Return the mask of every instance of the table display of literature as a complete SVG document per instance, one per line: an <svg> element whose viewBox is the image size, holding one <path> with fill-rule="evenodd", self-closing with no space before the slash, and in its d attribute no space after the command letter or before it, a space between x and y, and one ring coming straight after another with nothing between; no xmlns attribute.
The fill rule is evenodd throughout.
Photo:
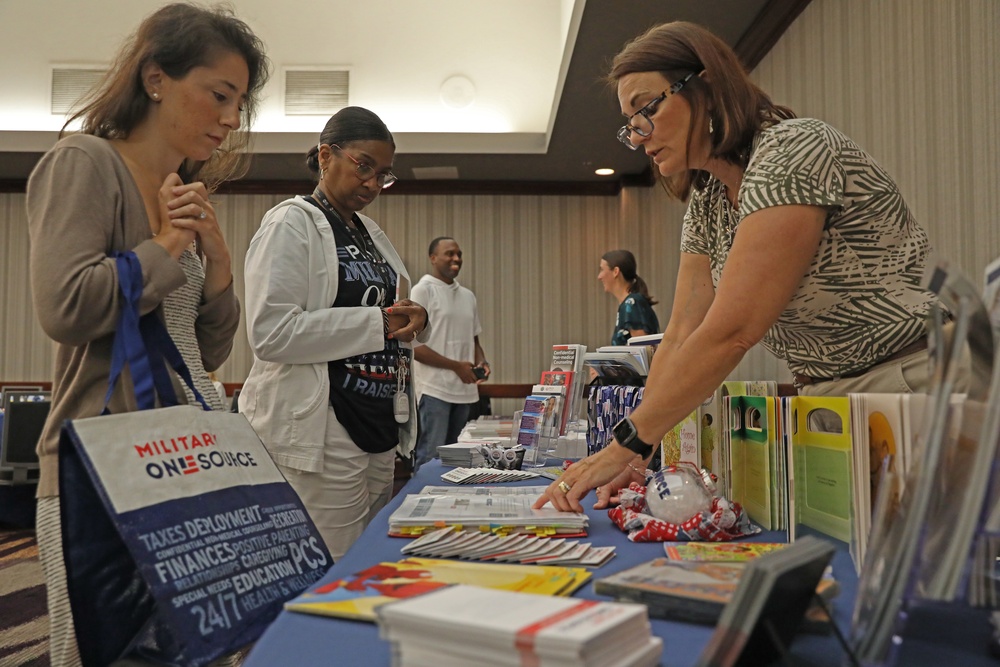
<svg viewBox="0 0 1000 667"><path fill-rule="evenodd" d="M646 608L642 605L536 596L500 590L487 590L461 585L441 589L419 597L382 606L377 611L380 635L393 644L393 664L402 667L465 667L476 664L549 667L652 667L661 663L662 639L652 636Z"/></svg>
<svg viewBox="0 0 1000 667"><path fill-rule="evenodd" d="M896 474L887 472L879 486L866 560L861 571L850 640L858 660L865 665L895 665L908 614L927 600L949 601L975 598L962 590L962 578L968 571L972 542L977 532L983 535L983 518L990 508L984 502L995 456L997 434L995 412L1000 409L993 334L984 305L970 282L942 261L928 268L924 286L937 293L951 312L954 322L945 327L945 316L939 308L932 311L929 344L932 367L932 383L923 422L901 493L893 481ZM972 360L968 394L961 411L955 410L952 395L966 348Z"/></svg>

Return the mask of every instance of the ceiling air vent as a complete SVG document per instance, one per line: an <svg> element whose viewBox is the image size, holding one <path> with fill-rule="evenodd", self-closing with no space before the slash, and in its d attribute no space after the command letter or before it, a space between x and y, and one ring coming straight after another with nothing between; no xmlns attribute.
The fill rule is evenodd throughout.
<svg viewBox="0 0 1000 667"><path fill-rule="evenodd" d="M52 68L51 94L51 114L64 115L70 112L81 97L97 84L106 70L97 68L85 68L56 67Z"/></svg>
<svg viewBox="0 0 1000 667"><path fill-rule="evenodd" d="M285 115L331 115L348 105L349 72L344 70L285 70Z"/></svg>

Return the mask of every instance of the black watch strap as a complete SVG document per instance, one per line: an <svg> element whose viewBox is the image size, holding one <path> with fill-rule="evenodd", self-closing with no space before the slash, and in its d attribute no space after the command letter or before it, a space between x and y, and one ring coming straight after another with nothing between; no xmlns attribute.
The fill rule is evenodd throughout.
<svg viewBox="0 0 1000 667"><path fill-rule="evenodd" d="M612 430L613 435L620 445L638 454L644 458L648 458L653 453L654 445L642 441L638 436L637 430L629 417L625 417L614 426Z"/></svg>

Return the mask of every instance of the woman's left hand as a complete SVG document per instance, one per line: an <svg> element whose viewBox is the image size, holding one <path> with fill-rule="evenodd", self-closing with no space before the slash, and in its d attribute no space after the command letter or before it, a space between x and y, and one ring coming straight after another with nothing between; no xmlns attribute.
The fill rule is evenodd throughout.
<svg viewBox="0 0 1000 667"><path fill-rule="evenodd" d="M167 204L171 224L196 232L200 248L208 261L230 261L230 254L216 216L213 205L209 200L207 189L202 181L172 187L173 198Z"/></svg>
<svg viewBox="0 0 1000 667"><path fill-rule="evenodd" d="M169 220L172 225L195 232L199 250L203 253L206 258L204 296L206 301L223 292L232 283L231 256L212 204L209 199L206 186L201 181L187 184L181 184L172 188L173 199L167 202Z"/></svg>
<svg viewBox="0 0 1000 667"><path fill-rule="evenodd" d="M424 307L408 299L401 299L385 310L389 317L389 329L387 337L403 342L412 342L426 327L428 315Z"/></svg>

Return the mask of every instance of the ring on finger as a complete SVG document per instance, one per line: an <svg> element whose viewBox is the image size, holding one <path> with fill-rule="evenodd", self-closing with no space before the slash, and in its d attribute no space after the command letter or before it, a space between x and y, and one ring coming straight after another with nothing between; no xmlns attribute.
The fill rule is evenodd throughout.
<svg viewBox="0 0 1000 667"><path fill-rule="evenodd" d="M198 216L198 219L204 220L207 216L207 213L203 208L201 212Z"/></svg>
<svg viewBox="0 0 1000 667"><path fill-rule="evenodd" d="M571 489L571 485L566 483L565 481L560 481L557 486L564 494L568 494Z"/></svg>

